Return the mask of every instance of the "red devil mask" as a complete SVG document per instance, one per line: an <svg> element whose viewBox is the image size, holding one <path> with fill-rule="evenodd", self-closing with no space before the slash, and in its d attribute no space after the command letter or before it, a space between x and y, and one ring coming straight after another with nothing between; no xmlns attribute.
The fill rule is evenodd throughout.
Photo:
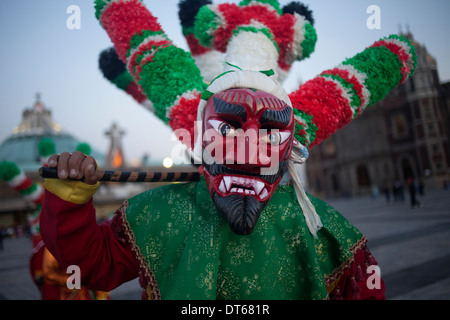
<svg viewBox="0 0 450 320"><path fill-rule="evenodd" d="M249 89L230 89L213 95L208 101L205 108L203 119L203 171L210 193L211 197L219 211L235 233L243 235L252 233L261 212L270 199L287 169L287 162L292 148L294 124L292 108L283 101L268 93Z"/></svg>

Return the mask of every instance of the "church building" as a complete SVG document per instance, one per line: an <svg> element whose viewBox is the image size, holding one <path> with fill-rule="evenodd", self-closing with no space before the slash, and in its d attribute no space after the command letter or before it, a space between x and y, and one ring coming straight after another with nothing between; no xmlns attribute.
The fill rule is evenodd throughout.
<svg viewBox="0 0 450 320"><path fill-rule="evenodd" d="M424 45L417 42L409 30L404 36L411 40L416 47L418 65L414 76L391 92L385 99L367 109L358 119L319 145L311 149L306 170L309 183L309 192L324 197L335 197L364 195L380 193L384 190L391 190L395 182L406 188L409 182L427 188L440 188L448 183L450 174L449 137L449 123L448 84L440 84L437 62L429 53Z"/></svg>

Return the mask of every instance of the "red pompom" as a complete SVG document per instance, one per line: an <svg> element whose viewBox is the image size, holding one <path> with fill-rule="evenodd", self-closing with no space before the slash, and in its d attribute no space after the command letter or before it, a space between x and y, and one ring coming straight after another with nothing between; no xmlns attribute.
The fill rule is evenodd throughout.
<svg viewBox="0 0 450 320"><path fill-rule="evenodd" d="M321 75L327 74L332 75L337 75L349 83L353 85L353 89L354 89L361 100L361 102L359 106L358 105L357 115L358 115L362 112L361 107L364 104L365 100L363 93L363 87L362 85L355 76L350 77L350 73L347 70L343 69L335 68L333 69L324 71Z"/></svg>
<svg viewBox="0 0 450 320"><path fill-rule="evenodd" d="M26 175L22 182L18 185L14 187L15 190L19 192L23 190L25 190L31 187L33 183Z"/></svg>
<svg viewBox="0 0 450 320"><path fill-rule="evenodd" d="M238 24L242 24L241 21L241 8L234 4L223 3L218 5L217 9L223 17L225 22L225 28L219 27L216 31L214 35L214 46L217 50L221 52L225 52L228 44L228 41L232 35L232 32Z"/></svg>
<svg viewBox="0 0 450 320"><path fill-rule="evenodd" d="M197 112L198 106L200 99L200 92L190 99L182 97L176 105L172 108L170 116L169 124L174 132L178 139L189 148L193 149L195 144L196 136L195 132L196 128L195 124L197 119ZM184 129L182 130L176 130L178 129Z"/></svg>
<svg viewBox="0 0 450 320"><path fill-rule="evenodd" d="M190 51L193 56L200 55L210 51L212 50L200 44L198 39L197 39L193 33L191 33L185 37L189 47Z"/></svg>
<svg viewBox="0 0 450 320"><path fill-rule="evenodd" d="M40 196L32 201L36 204L42 204L44 200L45 196L45 194L46 193L42 192L38 195Z"/></svg>
<svg viewBox="0 0 450 320"><path fill-rule="evenodd" d="M225 52L228 42L236 27L250 25L254 20L269 28L280 49L280 53L284 58L287 44L291 42L293 38L293 31L292 27L294 23L294 17L291 15L280 16L276 11L270 10L267 6L255 4L241 7L234 4L225 3L218 5L217 9L224 19L224 26L219 26L214 35L214 47L221 52Z"/></svg>
<svg viewBox="0 0 450 320"><path fill-rule="evenodd" d="M140 1L128 1L126 2L113 2L107 6L101 15L100 22L114 44L118 55L121 60L126 63L126 55L130 47L130 39L136 34L140 34L144 30L160 31L161 27L157 21L157 18L152 15Z"/></svg>
<svg viewBox="0 0 450 320"><path fill-rule="evenodd" d="M308 115L312 116L312 122L317 128L314 141L311 141L310 147L316 145L350 122L352 118L352 112L348 100L342 96L343 92L337 86L334 82L321 77L317 77L302 85L298 90L288 95L294 108L298 109L304 112Z"/></svg>
<svg viewBox="0 0 450 320"><path fill-rule="evenodd" d="M295 19L294 15L288 14L283 14L278 20L276 24L273 24L271 28L274 35L279 48L279 58L278 63L280 68L288 72L293 61L289 61L286 55L288 50L293 44Z"/></svg>
<svg viewBox="0 0 450 320"><path fill-rule="evenodd" d="M140 88L136 83L132 81L128 86L125 91L133 97L138 103L142 103L147 99L145 95L142 92Z"/></svg>

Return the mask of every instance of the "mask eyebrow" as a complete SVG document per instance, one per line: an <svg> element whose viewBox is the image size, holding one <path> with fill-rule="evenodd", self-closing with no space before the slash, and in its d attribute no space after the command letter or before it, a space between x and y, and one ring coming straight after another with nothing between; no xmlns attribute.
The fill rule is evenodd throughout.
<svg viewBox="0 0 450 320"><path fill-rule="evenodd" d="M244 123L247 119L247 114L246 109L242 106L238 104L232 104L220 99L216 97L213 97L213 101L215 110L216 113L221 114L226 114L235 115L241 118Z"/></svg>
<svg viewBox="0 0 450 320"><path fill-rule="evenodd" d="M289 124L292 112L292 109L288 106L287 106L282 110L274 110L270 109L264 111L259 120L260 124L273 123L277 123L286 126Z"/></svg>

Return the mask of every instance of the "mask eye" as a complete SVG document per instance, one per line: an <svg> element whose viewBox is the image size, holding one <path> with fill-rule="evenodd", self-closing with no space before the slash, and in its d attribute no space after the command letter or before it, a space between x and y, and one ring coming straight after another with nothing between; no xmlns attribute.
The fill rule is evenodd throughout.
<svg viewBox="0 0 450 320"><path fill-rule="evenodd" d="M270 133L263 138L266 142L271 144L272 145L279 145L286 141L290 136L292 134L289 132L279 132L275 131Z"/></svg>
<svg viewBox="0 0 450 320"><path fill-rule="evenodd" d="M236 132L235 128L229 124L225 122L217 120L210 120L208 121L213 128L223 136L233 136Z"/></svg>

